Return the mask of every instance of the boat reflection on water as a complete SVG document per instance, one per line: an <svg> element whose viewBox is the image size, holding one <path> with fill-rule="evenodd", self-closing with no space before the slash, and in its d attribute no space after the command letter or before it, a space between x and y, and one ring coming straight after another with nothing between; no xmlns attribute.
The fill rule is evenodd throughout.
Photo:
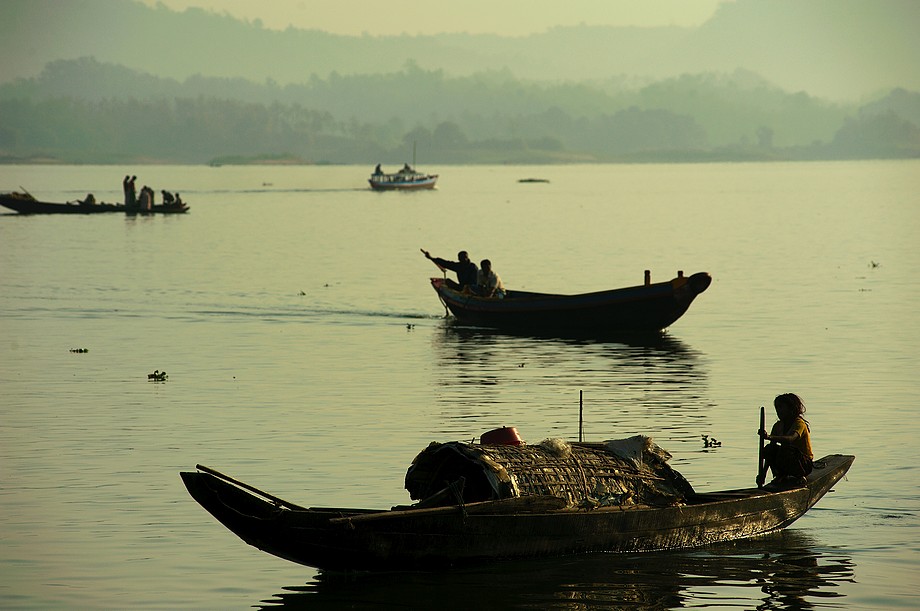
<svg viewBox="0 0 920 611"><path fill-rule="evenodd" d="M802 530L786 530L762 537L713 546L702 550L632 554L598 554L541 560L494 563L475 569L425 573L353 574L319 572L312 583L288 588L260 604L263 609L417 608L422 609L548 609L571 610L625 608L640 610L657 610L690 607L757 609L814 609L839 604L839 584L853 581L854 567L851 557L837 549L825 549Z"/></svg>
<svg viewBox="0 0 920 611"><path fill-rule="evenodd" d="M504 401L520 403L525 396L529 403L538 405L558 400L558 392L573 393L572 399L577 405L579 389L586 391L586 400L641 404L648 410L672 410L678 404L685 410L710 406L702 397L707 383L706 367L701 353L668 334L604 341L595 339L546 337L510 334L486 329L460 326L447 319L442 324L442 332L432 336L436 381L440 399L453 411L465 405L480 405ZM503 394L495 394L496 386L502 386Z"/></svg>

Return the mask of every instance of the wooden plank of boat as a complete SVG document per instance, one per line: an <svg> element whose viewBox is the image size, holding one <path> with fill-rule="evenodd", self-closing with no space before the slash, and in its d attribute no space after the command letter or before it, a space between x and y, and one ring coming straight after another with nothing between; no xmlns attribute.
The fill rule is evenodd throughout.
<svg viewBox="0 0 920 611"><path fill-rule="evenodd" d="M815 468L802 486L778 490L752 488L693 494L684 504L664 507L642 506L607 506L588 510L561 506L558 501L508 499L435 508L379 510L332 508L290 509L210 472L181 472L181 477L193 499L248 544L287 560L323 569L388 570L452 566L491 560L564 555L573 553L650 551L700 546L759 535L787 527L817 503L847 472L855 458L849 455L829 455L815 462Z"/></svg>
<svg viewBox="0 0 920 611"><path fill-rule="evenodd" d="M503 299L481 297L452 289L444 278L431 278L431 284L443 303L460 323L509 330L581 332L597 336L640 334L658 332L670 326L685 313L695 298L711 285L711 276L705 272L699 272L687 277L678 271L678 276L667 282L653 283L648 281L643 285L575 295L551 294L512 290L507 291Z"/></svg>

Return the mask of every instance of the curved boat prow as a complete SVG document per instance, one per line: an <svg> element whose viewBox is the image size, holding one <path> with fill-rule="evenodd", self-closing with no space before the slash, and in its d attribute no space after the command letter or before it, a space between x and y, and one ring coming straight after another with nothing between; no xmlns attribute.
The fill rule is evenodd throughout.
<svg viewBox="0 0 920 611"><path fill-rule="evenodd" d="M710 274L706 272L698 272L690 276L689 283L692 291L697 295L707 290L712 282L712 278Z"/></svg>

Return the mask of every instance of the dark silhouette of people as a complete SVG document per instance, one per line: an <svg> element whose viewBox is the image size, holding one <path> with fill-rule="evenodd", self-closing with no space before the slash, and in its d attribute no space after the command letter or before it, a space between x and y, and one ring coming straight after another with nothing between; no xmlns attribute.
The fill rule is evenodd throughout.
<svg viewBox="0 0 920 611"><path fill-rule="evenodd" d="M775 478L768 486L804 484L806 476L813 470L813 455L810 439L810 427L804 417L805 407L801 398L792 392L778 395L774 400L774 406L778 417L769 434L763 429L758 431L759 436L770 442L764 449L764 457Z"/></svg>
<svg viewBox="0 0 920 611"><path fill-rule="evenodd" d="M129 177L127 174L123 181L124 194L125 200L125 206L129 209L136 209L138 202L135 182L137 177L133 176Z"/></svg>
<svg viewBox="0 0 920 611"><path fill-rule="evenodd" d="M457 283L447 278L447 283L450 288L459 291L467 290L471 291L476 287L478 270L476 264L471 261L466 251L460 251L457 256L459 261L451 261L436 257L431 257L430 253L426 250L420 249L426 258L430 260L441 269L449 269L455 272L457 276Z"/></svg>
<svg viewBox="0 0 920 611"><path fill-rule="evenodd" d="M153 210L155 193L154 193L153 189L146 185L144 185L141 190L139 200L139 207L142 212L150 212Z"/></svg>

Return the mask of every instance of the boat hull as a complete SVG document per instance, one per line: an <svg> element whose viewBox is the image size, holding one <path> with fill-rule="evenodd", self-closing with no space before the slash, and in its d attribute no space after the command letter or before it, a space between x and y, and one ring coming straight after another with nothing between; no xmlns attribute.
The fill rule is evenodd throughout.
<svg viewBox="0 0 920 611"><path fill-rule="evenodd" d="M188 212L189 207L184 204L178 206L174 205L156 205L149 211L143 211L135 209L130 210L122 204L114 203L98 203L89 205L80 203L58 203L46 202L14 196L13 194L0 194L0 205L22 214L96 214L111 213L134 214L176 214Z"/></svg>
<svg viewBox="0 0 920 611"><path fill-rule="evenodd" d="M411 175L391 174L385 174L381 175L372 175L368 181L372 189L378 191L413 190L427 190L434 189L438 179L438 175L429 175L415 174Z"/></svg>
<svg viewBox="0 0 920 611"><path fill-rule="evenodd" d="M697 296L708 288L711 282L709 274L701 272L688 277L680 276L667 282L575 295L544 294L520 291L509 291L504 299L484 298L451 289L443 278L431 278L431 284L441 300L458 321L464 324L502 329L540 333L552 331L595 336L611 336L655 333L667 328L683 315Z"/></svg>
<svg viewBox="0 0 920 611"><path fill-rule="evenodd" d="M779 530L794 522L823 497L846 473L855 457L833 454L818 461L805 486L776 492L755 488L696 495L685 505L670 507L607 507L590 510L541 508L540 497L524 497L449 507L381 511L331 508L290 509L268 501L208 473L184 472L180 474L191 496L225 526L249 544L274 555L301 564L331 570L393 570L456 566L503 559L545 557L594 552L633 552L687 548L750 537Z"/></svg>

